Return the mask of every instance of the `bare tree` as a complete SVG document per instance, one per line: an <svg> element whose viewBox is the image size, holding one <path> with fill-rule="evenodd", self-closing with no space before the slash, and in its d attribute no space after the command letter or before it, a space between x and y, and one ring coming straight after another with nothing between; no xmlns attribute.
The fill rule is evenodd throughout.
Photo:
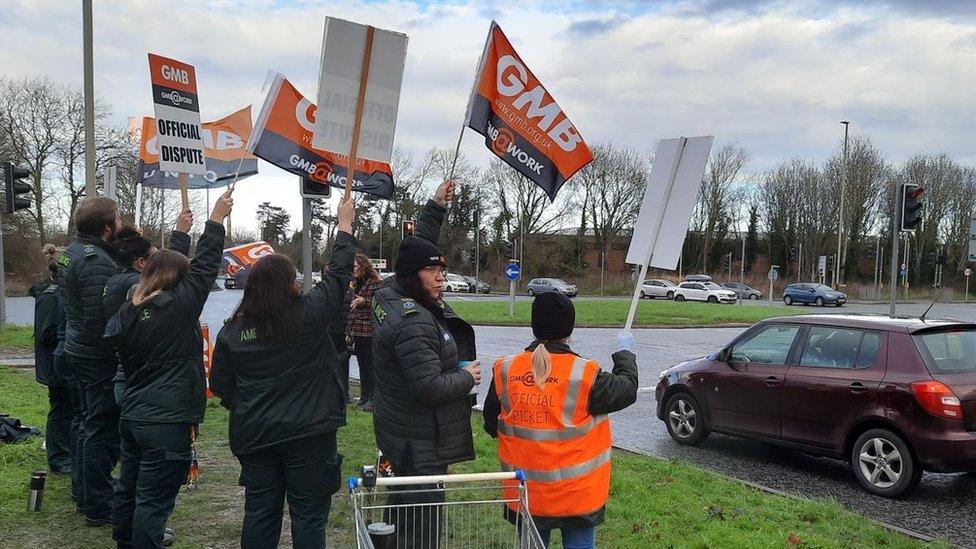
<svg viewBox="0 0 976 549"><path fill-rule="evenodd" d="M713 153L710 157L702 183L695 212L698 218L697 225L700 229L703 243L700 252L700 260L704 271L708 272L712 266L709 258L714 257L712 246L723 243L733 222L733 218L739 205L740 190L737 186L739 173L748 161L748 152L734 144L728 143Z"/></svg>

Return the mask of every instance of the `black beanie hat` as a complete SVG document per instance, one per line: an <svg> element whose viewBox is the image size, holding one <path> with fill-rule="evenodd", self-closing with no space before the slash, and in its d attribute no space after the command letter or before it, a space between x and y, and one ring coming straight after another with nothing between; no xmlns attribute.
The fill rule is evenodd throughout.
<svg viewBox="0 0 976 549"><path fill-rule="evenodd" d="M551 341L563 339L569 337L573 331L575 323L575 308L570 298L558 292L549 292L540 294L533 300L531 322L534 336L541 341Z"/></svg>
<svg viewBox="0 0 976 549"><path fill-rule="evenodd" d="M405 277L414 274L427 267L437 265L446 266L445 258L434 244L423 238L414 235L410 235L403 239L400 245L394 268L396 276Z"/></svg>

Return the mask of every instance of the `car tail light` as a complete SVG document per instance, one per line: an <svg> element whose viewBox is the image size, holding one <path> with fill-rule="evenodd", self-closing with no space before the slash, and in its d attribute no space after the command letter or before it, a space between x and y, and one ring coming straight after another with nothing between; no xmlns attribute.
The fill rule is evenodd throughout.
<svg viewBox="0 0 976 549"><path fill-rule="evenodd" d="M928 381L920 381L910 384L916 399L923 408L929 413L939 417L955 420L963 421L963 414L960 401L954 394L950 388L938 381L932 380Z"/></svg>

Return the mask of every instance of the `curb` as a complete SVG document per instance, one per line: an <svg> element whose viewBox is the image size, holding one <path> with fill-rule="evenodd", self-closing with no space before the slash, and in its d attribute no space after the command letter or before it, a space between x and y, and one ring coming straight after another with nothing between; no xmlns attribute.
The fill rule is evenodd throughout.
<svg viewBox="0 0 976 549"><path fill-rule="evenodd" d="M798 501L811 501L811 499L798 494L787 492L735 477L696 465L691 463L692 466L701 468L719 476L765 493L784 497ZM927 543L938 541L944 541L954 547L959 547L945 540L940 540L931 536L878 520L864 515L841 504L842 507L887 530ZM674 460L644 453L614 445L613 449L631 454L669 462L673 462Z"/></svg>
<svg viewBox="0 0 976 549"><path fill-rule="evenodd" d="M719 324L696 325L690 324L668 325L653 324L649 325L639 325L635 324L632 329L697 329L720 328L742 328L751 326L755 323L717 323ZM475 323L471 326L480 327L524 328L532 327L528 323L524 324L507 324ZM621 324L576 324L574 328L609 328L622 329Z"/></svg>

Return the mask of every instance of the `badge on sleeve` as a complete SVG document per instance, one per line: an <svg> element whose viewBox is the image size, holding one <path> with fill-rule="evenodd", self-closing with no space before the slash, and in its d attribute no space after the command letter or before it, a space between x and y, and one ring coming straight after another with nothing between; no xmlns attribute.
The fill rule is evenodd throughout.
<svg viewBox="0 0 976 549"><path fill-rule="evenodd" d="M409 316L420 313L419 312L416 307L416 302L412 299L406 298L401 299L403 315L405 316Z"/></svg>
<svg viewBox="0 0 976 549"><path fill-rule="evenodd" d="M374 300L372 308L374 317L378 325L382 325L385 320L387 316L386 312L377 300Z"/></svg>

